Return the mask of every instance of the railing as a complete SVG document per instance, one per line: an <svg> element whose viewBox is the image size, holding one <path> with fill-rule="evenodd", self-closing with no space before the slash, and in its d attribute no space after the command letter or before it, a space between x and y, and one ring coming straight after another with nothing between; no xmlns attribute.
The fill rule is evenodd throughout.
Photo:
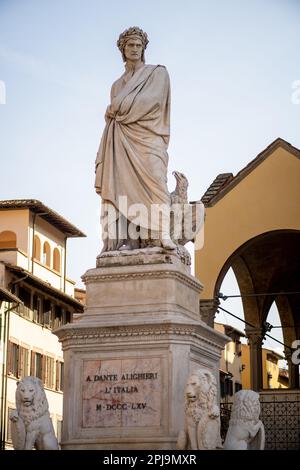
<svg viewBox="0 0 300 470"><path fill-rule="evenodd" d="M263 392L260 394L261 406L261 419L264 425L266 438L265 447L266 450L300 450L300 392L295 391L277 392ZM232 407L232 403L221 403L220 407L221 411L221 436L224 441L228 429L231 411Z"/></svg>
<svg viewBox="0 0 300 470"><path fill-rule="evenodd" d="M266 449L287 450L300 450L300 390L283 390L271 391L264 391L260 393L261 406L262 412L262 420L265 426L266 438Z"/></svg>
<svg viewBox="0 0 300 470"><path fill-rule="evenodd" d="M16 311L22 316L28 319L33 320L34 318L34 314L33 310L23 304L19 304L16 308Z"/></svg>
<svg viewBox="0 0 300 470"><path fill-rule="evenodd" d="M45 327L53 329L57 329L58 328L67 322L67 320L62 313L60 317L56 316L53 320L53 316L51 311L41 312L36 311L38 310L33 310L23 304L19 304L16 308L16 312L17 312L23 317Z"/></svg>

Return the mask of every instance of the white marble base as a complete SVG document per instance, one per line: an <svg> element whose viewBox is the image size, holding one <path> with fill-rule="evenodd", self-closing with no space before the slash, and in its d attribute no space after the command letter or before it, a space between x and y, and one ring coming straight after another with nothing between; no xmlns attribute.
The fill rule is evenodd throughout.
<svg viewBox="0 0 300 470"><path fill-rule="evenodd" d="M218 377L219 359L227 338L201 321L199 314L199 296L202 286L189 272L188 265L176 255L160 250L143 256L139 253L98 258L98 268L90 270L84 275L87 291L87 305L85 313L75 323L66 325L56 332L63 346L65 366L63 428L62 449L175 449L178 435L184 420L184 391L186 380L193 369L206 366Z"/></svg>

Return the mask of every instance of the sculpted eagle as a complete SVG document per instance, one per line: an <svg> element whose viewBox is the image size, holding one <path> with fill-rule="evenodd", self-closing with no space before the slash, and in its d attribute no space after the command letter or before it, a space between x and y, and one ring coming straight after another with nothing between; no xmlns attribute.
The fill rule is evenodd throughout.
<svg viewBox="0 0 300 470"><path fill-rule="evenodd" d="M184 245L190 241L194 241L197 234L203 226L204 222L204 205L200 200L188 202L188 181L185 175L177 171L172 173L176 180L176 186L174 191L170 194L171 198L171 207L170 230L172 240L178 245Z"/></svg>

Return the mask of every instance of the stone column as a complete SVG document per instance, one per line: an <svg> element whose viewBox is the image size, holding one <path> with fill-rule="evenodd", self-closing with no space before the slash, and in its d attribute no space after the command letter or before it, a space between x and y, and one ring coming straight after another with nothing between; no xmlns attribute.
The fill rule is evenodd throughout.
<svg viewBox="0 0 300 470"><path fill-rule="evenodd" d="M260 328L249 328L247 327L245 332L248 340L248 344L250 349L250 377L251 389L257 392L261 390L263 386L262 375L262 352L263 334L263 330Z"/></svg>
<svg viewBox="0 0 300 470"><path fill-rule="evenodd" d="M213 328L214 326L214 321L215 317L219 304L219 303L218 299L201 299L200 302L200 316L202 320L203 321L209 326Z"/></svg>
<svg viewBox="0 0 300 470"><path fill-rule="evenodd" d="M287 361L288 365L289 381L289 388L294 389L299 388L299 366L293 363L292 360L292 355L293 351L290 349L286 349L285 352L285 357Z"/></svg>

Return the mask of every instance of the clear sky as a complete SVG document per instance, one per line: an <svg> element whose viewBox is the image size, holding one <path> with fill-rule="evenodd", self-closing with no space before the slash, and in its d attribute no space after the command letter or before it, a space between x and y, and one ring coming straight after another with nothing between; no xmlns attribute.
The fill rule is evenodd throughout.
<svg viewBox="0 0 300 470"><path fill-rule="evenodd" d="M152 0L147 1L127 0L0 0L0 92L6 86L6 104L0 104L1 199L18 198L38 198L70 220L88 235L87 239L69 240L69 276L78 282L85 270L95 265L95 257L100 251L99 199L94 190L94 162L104 124L104 115L112 82L123 73L123 62L115 43L120 32L130 26L138 25L148 33L150 41L146 53L146 62L165 64L171 76L172 97L169 189L173 191L174 183L171 172L176 169L185 173L190 182L190 200L199 199L217 174L224 172L236 173L277 137L281 137L300 148L300 104L292 104L293 82L300 80L299 39L300 2L296 0Z"/></svg>

